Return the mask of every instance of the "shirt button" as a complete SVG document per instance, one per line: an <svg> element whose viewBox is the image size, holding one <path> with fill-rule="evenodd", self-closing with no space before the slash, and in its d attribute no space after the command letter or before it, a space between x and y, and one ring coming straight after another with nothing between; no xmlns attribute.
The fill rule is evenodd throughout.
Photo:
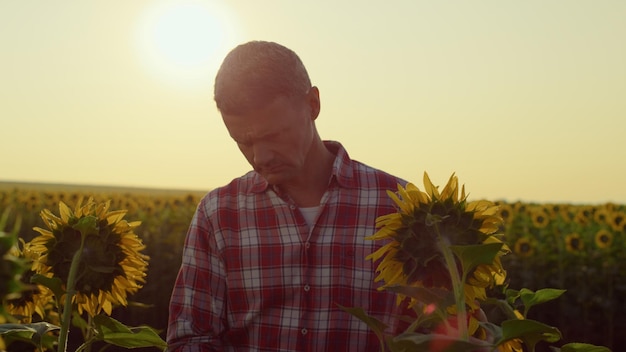
<svg viewBox="0 0 626 352"><path fill-rule="evenodd" d="M310 243L308 242L305 243L305 248L308 249L310 248Z"/></svg>
<svg viewBox="0 0 626 352"><path fill-rule="evenodd" d="M295 210L296 208L296 206L292 204L292 205L289 206L291 210Z"/></svg>
<svg viewBox="0 0 626 352"><path fill-rule="evenodd" d="M304 286L304 291L308 292L310 290L310 286L308 284Z"/></svg>
<svg viewBox="0 0 626 352"><path fill-rule="evenodd" d="M305 328L303 328L302 330L301 328L301 333L302 335L306 335L308 332L309 331Z"/></svg>

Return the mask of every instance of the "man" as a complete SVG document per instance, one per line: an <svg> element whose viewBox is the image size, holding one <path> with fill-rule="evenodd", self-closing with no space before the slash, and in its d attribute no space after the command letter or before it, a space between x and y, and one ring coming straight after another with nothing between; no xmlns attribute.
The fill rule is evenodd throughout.
<svg viewBox="0 0 626 352"><path fill-rule="evenodd" d="M351 159L340 143L321 139L315 125L320 109L319 89L311 84L307 71L297 55L289 49L272 42L254 41L237 46L226 57L216 77L214 97L228 132L254 170L207 194L198 207L188 231L180 271L172 294L167 338L171 351L377 351L381 348L377 337L363 322L342 310L340 306L362 308L394 329L397 325L395 295L376 289L374 264L364 258L382 245L364 238L376 232L375 221L378 216L395 212L394 202L385 193L405 181Z"/></svg>

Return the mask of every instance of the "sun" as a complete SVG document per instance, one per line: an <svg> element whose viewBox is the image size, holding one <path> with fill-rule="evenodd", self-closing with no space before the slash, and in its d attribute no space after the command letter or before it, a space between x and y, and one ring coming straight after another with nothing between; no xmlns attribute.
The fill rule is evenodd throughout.
<svg viewBox="0 0 626 352"><path fill-rule="evenodd" d="M201 82L210 82L222 58L226 55L227 51L237 44L239 33L236 19L225 5L220 5L218 1L180 0L178 1L164 1L154 4L145 11L138 22L135 45L141 59L141 64L152 75L162 80L177 84L191 85Z"/></svg>

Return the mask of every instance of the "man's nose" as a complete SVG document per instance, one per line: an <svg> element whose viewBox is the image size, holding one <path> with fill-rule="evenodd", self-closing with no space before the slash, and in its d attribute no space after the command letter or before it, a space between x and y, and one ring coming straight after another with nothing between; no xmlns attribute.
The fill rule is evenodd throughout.
<svg viewBox="0 0 626 352"><path fill-rule="evenodd" d="M254 145L253 152L254 164L260 166L268 164L272 159L273 154L270 148L264 143L257 143Z"/></svg>

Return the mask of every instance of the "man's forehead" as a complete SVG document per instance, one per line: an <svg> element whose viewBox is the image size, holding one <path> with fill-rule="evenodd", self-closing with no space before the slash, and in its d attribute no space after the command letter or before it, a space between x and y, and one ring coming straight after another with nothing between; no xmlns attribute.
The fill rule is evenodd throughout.
<svg viewBox="0 0 626 352"><path fill-rule="evenodd" d="M263 138L277 134L284 130L287 125L281 116L272 114L259 114L249 113L251 114L239 115L223 115L223 119L227 129L232 138L238 141L251 140Z"/></svg>

